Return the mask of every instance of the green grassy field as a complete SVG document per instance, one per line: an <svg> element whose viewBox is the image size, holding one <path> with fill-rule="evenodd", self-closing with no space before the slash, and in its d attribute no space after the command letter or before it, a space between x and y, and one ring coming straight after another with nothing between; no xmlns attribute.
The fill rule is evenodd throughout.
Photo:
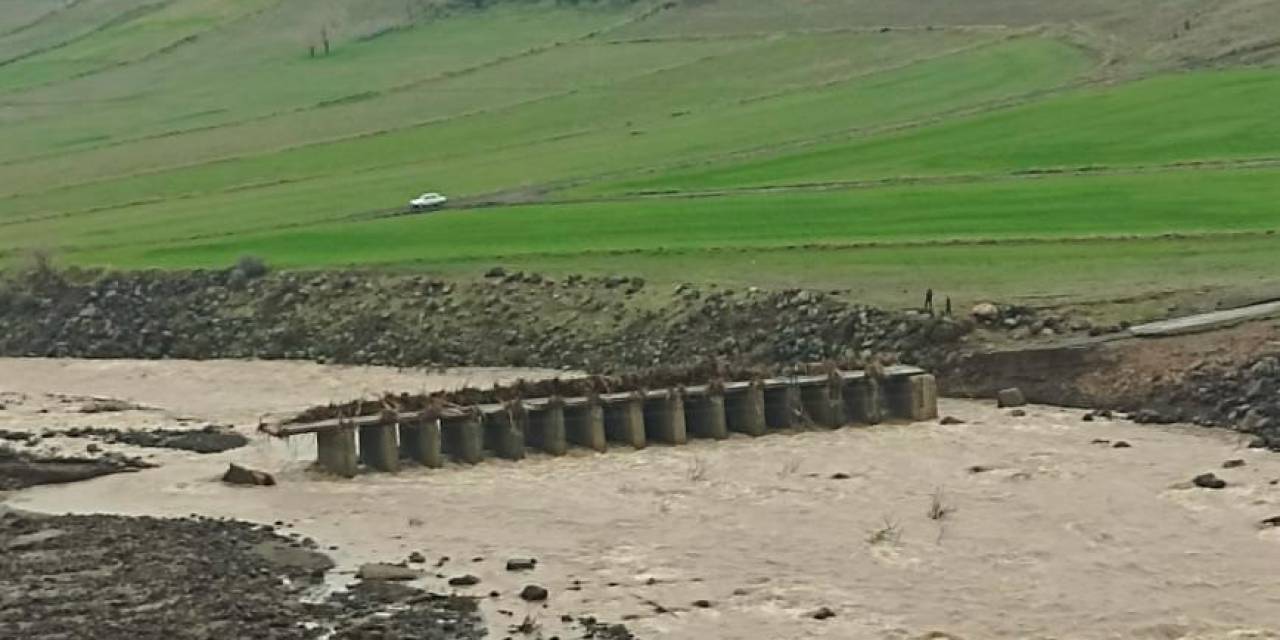
<svg viewBox="0 0 1280 640"><path fill-rule="evenodd" d="M976 0L965 11L941 10L928 1L821 0L785 11L761 0L685 4L504 2L480 10L425 1L261 0L20 0L0 6L0 258L13 262L32 249L51 251L66 263L123 268L221 267L248 253L283 267L367 266L467 274L498 264L551 272L633 273L658 281L831 287L874 302L899 306L925 286L947 291L962 303L989 297L1071 302L1155 292L1280 284L1273 265L1280 215L1280 125L1265 106L1280 102L1280 71L1271 66L1263 27L1246 28L1271 11L1241 0L1201 13L1182 0L1162 4L1168 15L1152 21L1150 1L1062 3ZM455 208L430 215L401 216L406 199L428 189L453 196Z"/></svg>

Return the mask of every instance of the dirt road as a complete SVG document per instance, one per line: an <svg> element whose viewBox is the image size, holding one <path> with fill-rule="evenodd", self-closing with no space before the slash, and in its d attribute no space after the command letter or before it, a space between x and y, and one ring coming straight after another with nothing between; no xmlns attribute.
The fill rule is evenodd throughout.
<svg viewBox="0 0 1280 640"><path fill-rule="evenodd" d="M965 424L890 425L625 451L488 462L477 467L367 475L348 482L319 478L305 470L314 453L309 444L255 440L249 447L210 456L167 451L151 454L159 469L12 494L11 506L49 512L227 516L265 523L282 521L317 541L338 562L338 583L346 583L360 562L401 560L416 550L435 562L450 557L423 585L444 592L447 578L473 574L480 584L456 590L487 597L481 607L496 638L528 614L554 636L561 615L591 614L623 622L643 638L1280 638L1280 590L1273 573L1280 559L1280 530L1259 525L1280 512L1280 456L1244 448L1239 434L1184 427L1149 427L1105 420L1081 421L1082 412L1031 406L1021 418L980 402L944 401L942 410ZM152 426L178 415L253 424L259 415L382 389L416 390L460 382L460 378L383 370L240 362L39 362L0 360L0 390L26 396L0 413L0 429L39 429L90 418L58 407L45 393L114 395L157 408L91 418L97 425ZM276 472L279 486L238 490L215 481L229 460ZM528 583L544 586L552 593L546 608L524 603L515 594ZM537 557L537 569L519 575L504 570L507 558ZM1223 490L1196 488L1190 479L1210 471L1228 482ZM811 615L825 606L834 615L820 620ZM1237 459L1245 464L1224 470L1223 462ZM463 374L477 383L486 372Z"/></svg>

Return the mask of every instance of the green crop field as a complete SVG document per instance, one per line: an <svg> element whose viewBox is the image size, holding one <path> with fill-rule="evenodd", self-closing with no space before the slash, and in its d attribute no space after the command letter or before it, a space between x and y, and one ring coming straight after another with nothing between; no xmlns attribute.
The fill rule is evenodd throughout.
<svg viewBox="0 0 1280 640"><path fill-rule="evenodd" d="M756 0L706 2L357 0L13 0L0 5L0 261L16 263L33 250L52 252L63 263L128 269L218 267L252 253L279 267L315 268L353 265L471 275L496 264L555 273L628 273L656 281L823 287L889 306L907 304L928 286L963 302L995 297L1057 304L1280 285L1275 259L1280 241L1280 125L1268 105L1280 104L1280 43L1264 26L1280 18L1273 4L1231 0L1209 9L1189 0L972 2L817 0L799 6ZM406 216L405 201L424 190L448 193L451 209Z"/></svg>

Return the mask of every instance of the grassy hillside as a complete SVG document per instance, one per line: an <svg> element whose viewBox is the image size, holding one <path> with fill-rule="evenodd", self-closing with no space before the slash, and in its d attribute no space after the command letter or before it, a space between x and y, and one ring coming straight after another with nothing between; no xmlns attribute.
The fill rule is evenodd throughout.
<svg viewBox="0 0 1280 640"><path fill-rule="evenodd" d="M1279 41L1266 27L1278 3L1228 0L1207 8L1192 0L900 2L817 0L800 5L749 0L654 2L498 2L479 10L471 3L419 0L15 0L0 7L0 259L14 260L30 249L51 250L67 262L124 267L217 266L250 252L284 266L375 265L466 273L496 263L559 272L634 272L658 281L697 280L842 288L879 303L899 304L918 287L946 288L963 301L991 296L1074 300L1279 281L1268 258L1280 223L1280 125L1263 106L1280 100ZM455 209L426 216L401 216L405 199L427 189L451 194Z"/></svg>

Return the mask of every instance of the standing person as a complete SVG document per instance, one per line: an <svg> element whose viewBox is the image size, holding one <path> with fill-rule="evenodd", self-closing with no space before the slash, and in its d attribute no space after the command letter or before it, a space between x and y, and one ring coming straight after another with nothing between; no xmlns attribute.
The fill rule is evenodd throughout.
<svg viewBox="0 0 1280 640"><path fill-rule="evenodd" d="M925 296L924 310L932 316L934 312L933 301L933 290L931 288L927 289Z"/></svg>
<svg viewBox="0 0 1280 640"><path fill-rule="evenodd" d="M950 317L953 315L951 298L947 295L945 302L945 316Z"/></svg>

